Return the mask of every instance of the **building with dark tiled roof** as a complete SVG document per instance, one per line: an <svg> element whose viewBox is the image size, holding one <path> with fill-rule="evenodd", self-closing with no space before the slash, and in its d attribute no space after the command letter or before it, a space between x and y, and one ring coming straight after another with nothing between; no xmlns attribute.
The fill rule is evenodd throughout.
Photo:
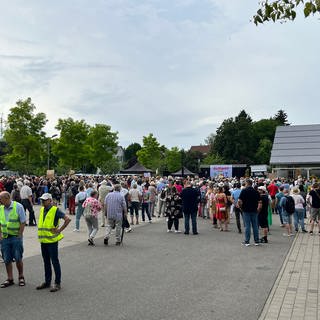
<svg viewBox="0 0 320 320"><path fill-rule="evenodd" d="M193 152L199 152L203 154L205 157L210 151L210 145L201 145L197 146L191 146L190 150L188 151Z"/></svg>

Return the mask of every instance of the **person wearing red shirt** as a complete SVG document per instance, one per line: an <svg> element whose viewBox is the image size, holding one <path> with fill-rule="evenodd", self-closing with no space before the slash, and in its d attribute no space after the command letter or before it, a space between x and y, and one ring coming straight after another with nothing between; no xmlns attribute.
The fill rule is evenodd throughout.
<svg viewBox="0 0 320 320"><path fill-rule="evenodd" d="M270 183L268 187L267 188L267 189L272 200L271 203L272 212L274 213L275 211L275 197L276 195L279 191L277 185L276 185L274 180L272 180L271 185Z"/></svg>

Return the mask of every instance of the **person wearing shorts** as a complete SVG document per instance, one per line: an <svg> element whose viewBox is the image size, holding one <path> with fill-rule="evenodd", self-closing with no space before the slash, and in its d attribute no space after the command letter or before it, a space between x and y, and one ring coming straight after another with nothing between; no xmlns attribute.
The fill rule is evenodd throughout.
<svg viewBox="0 0 320 320"><path fill-rule="evenodd" d="M14 284L13 275L13 269L12 262L15 261L19 276L18 280L19 286L25 286L25 281L23 271L23 233L26 221L26 215L23 206L19 203L10 199L10 194L6 191L0 192L0 236L2 255L6 267L7 279L0 284L0 288L5 288Z"/></svg>

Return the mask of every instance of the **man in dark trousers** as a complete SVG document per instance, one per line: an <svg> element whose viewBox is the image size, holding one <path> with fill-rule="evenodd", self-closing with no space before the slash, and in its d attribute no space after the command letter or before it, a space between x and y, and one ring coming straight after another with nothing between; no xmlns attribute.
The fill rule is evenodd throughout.
<svg viewBox="0 0 320 320"><path fill-rule="evenodd" d="M197 216L198 204L200 200L200 194L198 190L192 187L191 181L187 181L186 186L182 191L181 195L182 201L182 209L184 214L185 224L185 230L184 234L188 235L190 230L190 218L191 216L192 227L192 231L194 235L198 235L197 228Z"/></svg>
<svg viewBox="0 0 320 320"><path fill-rule="evenodd" d="M52 197L50 193L45 193L40 197L43 206L40 210L40 215L38 221L38 238L41 245L41 251L44 264L45 274L45 282L44 282L35 288L38 290L49 288L52 280L52 273L51 264L53 265L55 276L55 282L49 291L55 292L61 289L61 269L58 254L58 242L64 237L61 232L65 229L70 222L70 218L61 211L57 207L52 205ZM64 220L62 226L59 226L59 221L60 219Z"/></svg>

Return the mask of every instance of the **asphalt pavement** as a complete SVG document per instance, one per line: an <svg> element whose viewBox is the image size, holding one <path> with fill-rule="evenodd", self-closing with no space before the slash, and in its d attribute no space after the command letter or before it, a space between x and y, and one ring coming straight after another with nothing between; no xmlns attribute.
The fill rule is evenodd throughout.
<svg viewBox="0 0 320 320"><path fill-rule="evenodd" d="M195 319L199 320L218 319L257 320L260 315L293 240L282 236L282 230L277 222L271 228L270 243L259 246L242 247L241 242L244 236L237 233L235 223L230 224L231 232L221 232L211 228L211 222L198 218L199 235L190 235L167 233L165 220L161 219L154 223L141 225L131 233L125 234L124 245L116 248L114 235L108 247L104 246L102 234L97 238L95 247L88 247L86 233L68 233L62 241L67 242L69 237L79 237L76 244L62 247L59 252L62 269L62 290L53 294L46 290L36 291L35 287L43 281L43 267L41 255L33 253L24 259L26 286L21 288L16 285L0 290L0 314L5 316L5 320L28 319L92 319L125 320ZM5 279L5 268L1 263L0 270L1 279Z"/></svg>

